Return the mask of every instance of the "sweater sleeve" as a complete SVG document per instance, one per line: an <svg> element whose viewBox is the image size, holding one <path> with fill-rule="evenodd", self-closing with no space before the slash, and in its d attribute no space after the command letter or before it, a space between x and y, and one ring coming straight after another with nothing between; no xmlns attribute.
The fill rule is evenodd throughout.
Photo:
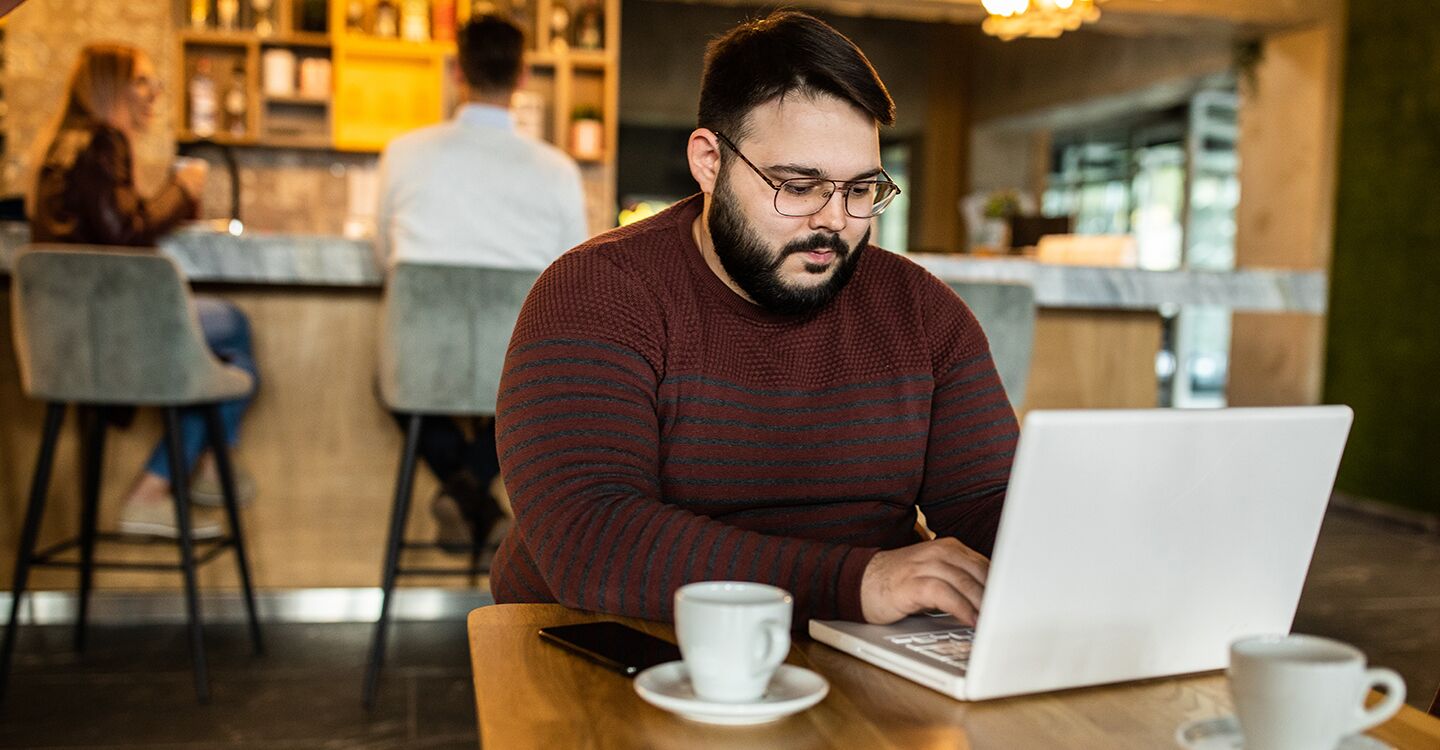
<svg viewBox="0 0 1440 750"><path fill-rule="evenodd" d="M954 537L987 557L991 556L1018 437L1017 422L991 357L988 340L972 313L955 293L937 279L928 276L922 292L936 383L933 401L925 473L919 503L929 526L937 535Z"/></svg>
<svg viewBox="0 0 1440 750"><path fill-rule="evenodd" d="M666 365L665 318L653 291L589 247L563 256L540 277L522 311L508 352L499 393L496 427L501 463L515 516L518 541L546 589L560 603L575 608L659 620L671 618L673 592L684 583L708 579L756 580L785 588L795 595L797 627L812 617L860 619L859 580L874 550L749 531L667 504L659 475L664 438L659 417L657 389ZM506 587L525 591L527 571L501 571Z"/></svg>
<svg viewBox="0 0 1440 750"><path fill-rule="evenodd" d="M77 192L71 203L84 228L83 237L100 244L131 246L153 245L158 237L197 215L198 206L176 182L169 182L150 198L141 197L134 184L130 149L123 135L116 131L103 128L96 133L89 146L78 157L73 168L71 189Z"/></svg>

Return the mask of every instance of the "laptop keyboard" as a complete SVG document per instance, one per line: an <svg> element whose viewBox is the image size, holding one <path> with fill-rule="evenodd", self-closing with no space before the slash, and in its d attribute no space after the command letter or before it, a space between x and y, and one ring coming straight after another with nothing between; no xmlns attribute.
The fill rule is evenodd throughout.
<svg viewBox="0 0 1440 750"><path fill-rule="evenodd" d="M963 671L968 663L974 636L973 627L952 630L915 633L891 636L886 639L891 643Z"/></svg>

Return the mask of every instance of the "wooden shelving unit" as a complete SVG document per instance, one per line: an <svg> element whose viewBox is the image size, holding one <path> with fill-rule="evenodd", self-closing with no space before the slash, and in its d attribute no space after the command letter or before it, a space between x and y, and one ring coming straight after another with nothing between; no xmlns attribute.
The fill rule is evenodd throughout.
<svg viewBox="0 0 1440 750"><path fill-rule="evenodd" d="M222 100L236 63L244 69L247 109L244 133L230 133L223 122L211 141L246 147L323 149L376 154L396 135L444 120L455 106L455 42L442 40L414 41L378 37L346 28L348 0L327 0L324 32L301 25L303 0L273 0L274 33L262 36L254 31L250 0L242 0L241 30L194 28L189 21L190 0L174 0L179 27L176 114L182 144L200 139L189 131L189 86L198 58L210 57ZM541 95L545 106L543 137L564 150L571 151L571 119L579 108L599 112L604 131L602 155L578 158L592 202L613 214L615 185L614 146L618 133L618 60L620 0L593 0L603 16L603 43L601 49L578 49L574 32L579 10L592 0L529 0L529 90ZM261 81L263 54L273 48L289 49L299 61L318 56L331 62L331 83L327 98L265 94ZM570 9L570 25L562 37L550 25L558 3ZM457 30L468 17L469 0L455 0ZM373 23L377 0L361 0L365 19ZM613 216L603 223L596 213L591 224L613 225Z"/></svg>
<svg viewBox="0 0 1440 750"><path fill-rule="evenodd" d="M318 98L293 95L282 95L262 94L263 100L274 104L321 107L328 108L331 101L327 98Z"/></svg>
<svg viewBox="0 0 1440 750"><path fill-rule="evenodd" d="M256 146L261 145L256 137L236 136L223 132L218 132L208 136L202 136L190 130L182 130L177 132L176 139L178 143L189 144L204 142L213 142L221 145L238 146Z"/></svg>

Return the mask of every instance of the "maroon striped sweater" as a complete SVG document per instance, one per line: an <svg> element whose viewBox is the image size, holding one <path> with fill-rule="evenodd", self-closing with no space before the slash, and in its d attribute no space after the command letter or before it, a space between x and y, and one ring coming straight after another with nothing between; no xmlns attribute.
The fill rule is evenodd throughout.
<svg viewBox="0 0 1440 750"><path fill-rule="evenodd" d="M767 582L793 592L797 625L812 617L862 620L859 583L874 552L914 543L917 505L932 529L990 555L1017 438L1016 420L992 363L985 337L970 311L946 285L903 257L867 246L849 283L829 305L811 316L771 315L734 294L706 265L689 230L702 205L697 195L654 217L596 238L562 256L537 281L518 320L506 359L497 414L499 457L517 520L492 565L492 590L497 602L557 602L576 608L653 619L670 619L674 590L690 581L724 579Z"/></svg>

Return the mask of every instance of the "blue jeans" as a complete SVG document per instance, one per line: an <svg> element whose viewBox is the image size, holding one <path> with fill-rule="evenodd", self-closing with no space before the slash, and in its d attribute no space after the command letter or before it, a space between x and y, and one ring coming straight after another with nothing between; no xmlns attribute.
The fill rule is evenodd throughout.
<svg viewBox="0 0 1440 750"><path fill-rule="evenodd" d="M223 361L249 373L258 388L258 372L253 355L249 321L241 311L229 302L213 297L197 296L195 300L201 328L207 344L213 353ZM181 409L180 416L180 440L185 466L184 476L188 477L199 457L208 444L204 412L206 407ZM220 416L227 444L233 446L237 441L240 421L254 394L253 388L250 395L219 404ZM144 469L173 482L165 441L161 438Z"/></svg>

